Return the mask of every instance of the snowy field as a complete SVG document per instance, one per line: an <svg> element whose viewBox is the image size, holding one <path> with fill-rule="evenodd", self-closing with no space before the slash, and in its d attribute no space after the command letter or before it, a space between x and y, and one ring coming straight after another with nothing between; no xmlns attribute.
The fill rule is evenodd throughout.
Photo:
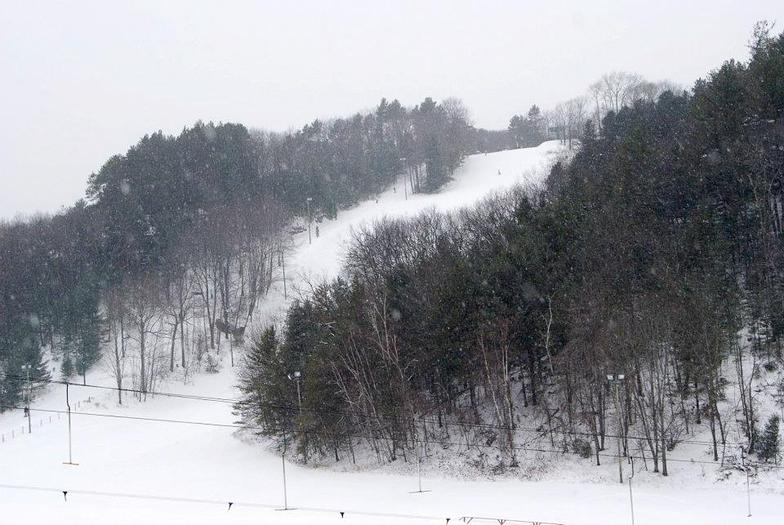
<svg viewBox="0 0 784 525"><path fill-rule="evenodd" d="M617 483L617 464L609 459L601 466L573 457L532 456L526 464L540 466L541 473L527 473L527 478L475 479L452 475L444 465L424 464L421 494L415 464L369 467L353 472L286 464L288 511L275 510L284 506L283 475L281 457L237 433L229 401L237 396L232 372L225 361L222 373L198 376L188 385L172 382L161 387L168 392L212 398L208 400L159 396L144 403L131 402L118 406L115 393L92 388L71 387L73 458L77 466L63 464L68 458L68 432L64 386L54 385L34 404L31 435L21 411L0 415L0 524L114 525L163 524L435 524L458 523L463 516L473 516L570 524L631 524L629 486ZM470 157L443 191L435 195L404 196L401 185L338 215L338 220L321 222L319 235L309 246L306 232L298 234L286 264L290 296L306 290L306 282L334 276L340 268L341 254L353 228L385 215L407 216L431 207L446 210L469 204L496 190L541 178L560 148L553 142L539 147ZM634 479L635 524L784 524L784 469L762 476L751 485L752 516L748 518L745 477L739 474L718 483L715 467L701 463L675 462L668 480L647 472L637 472ZM278 282L264 305L265 316L279 318L286 305ZM706 447L677 448L674 457L706 459ZM89 383L111 385L111 379L99 370L87 375ZM499 523L474 519L473 523Z"/></svg>

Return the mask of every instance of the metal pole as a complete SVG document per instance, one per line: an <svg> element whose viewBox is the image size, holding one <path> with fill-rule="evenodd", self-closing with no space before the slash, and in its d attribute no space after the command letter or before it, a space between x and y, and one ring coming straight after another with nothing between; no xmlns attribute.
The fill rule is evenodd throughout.
<svg viewBox="0 0 784 525"><path fill-rule="evenodd" d="M68 420L68 450L69 460L64 464L72 465L76 465L72 460L72 436L71 413L71 408L69 400L69 385L67 381L65 385L66 389L67 418Z"/></svg>
<svg viewBox="0 0 784 525"><path fill-rule="evenodd" d="M71 409L69 399L69 386L66 382L66 396L68 423L68 442L69 458L68 462L72 464L72 432L71 413Z"/></svg>
<svg viewBox="0 0 784 525"><path fill-rule="evenodd" d="M631 525L635 525L634 505L633 501L632 482L632 481L633 476L628 478L629 488L630 501L631 517Z"/></svg>
<svg viewBox="0 0 784 525"><path fill-rule="evenodd" d="M746 457L745 449L741 445L740 450L741 463L745 473L746 477L747 499L747 517L751 517L752 514L751 511L750 482L749 475L748 466L745 461Z"/></svg>
<svg viewBox="0 0 784 525"><path fill-rule="evenodd" d="M620 483L623 484L623 471L622 466L621 443L621 434L623 426L620 411L620 407L618 391L618 383L617 380L614 384L614 390L616 406L619 412L618 416L619 422L619 426L616 438L617 448L618 463L619 479Z"/></svg>
<svg viewBox="0 0 784 525"><path fill-rule="evenodd" d="M300 385L301 377L301 372L295 372L295 381L297 389L298 401L298 414L301 425L302 409L301 389ZM308 437L306 432L303 437L304 437L304 460L306 464L308 460L308 455L307 451L308 447Z"/></svg>
<svg viewBox="0 0 784 525"><path fill-rule="evenodd" d="M312 242L311 235L311 219L310 206L311 196L306 199L307 206L308 220L308 224L309 244L313 243Z"/></svg>
<svg viewBox="0 0 784 525"><path fill-rule="evenodd" d="M417 453L417 470L418 486L418 490L409 492L415 494L419 494L429 492L431 490L422 488L422 458L424 454L424 444L422 444Z"/></svg>
<svg viewBox="0 0 784 525"><path fill-rule="evenodd" d="M288 510L287 499L287 484L285 462L285 457L287 446L286 435L284 431L284 447L282 457L282 463L283 483L284 505L283 510Z"/></svg>
<svg viewBox="0 0 784 525"><path fill-rule="evenodd" d="M28 429L28 433L31 434L31 413L30 409L31 395L30 370L30 365L25 366L26 373L27 387L27 407Z"/></svg>
<svg viewBox="0 0 784 525"><path fill-rule="evenodd" d="M747 498L747 504L748 512L747 517L751 517L752 515L751 509L750 486L748 467L746 466L744 469L746 473Z"/></svg>
<svg viewBox="0 0 784 525"><path fill-rule="evenodd" d="M419 492L422 492L422 488L421 471L421 457L418 457L418 488Z"/></svg>

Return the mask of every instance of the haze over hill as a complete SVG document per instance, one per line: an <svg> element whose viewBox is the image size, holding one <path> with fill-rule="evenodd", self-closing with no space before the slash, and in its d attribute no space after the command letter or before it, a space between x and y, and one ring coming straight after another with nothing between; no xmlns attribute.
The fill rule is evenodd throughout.
<svg viewBox="0 0 784 525"><path fill-rule="evenodd" d="M229 9L210 2L33 2L9 2L0 13L0 65L4 81L0 87L0 156L2 160L0 218L61 209L83 196L86 179L110 156L125 149L142 135L160 130L174 135L197 120L241 122L251 127L283 131L312 121L373 107L382 97L395 98L410 106L429 95L439 100L456 95L465 101L477 126L503 130L512 114L525 112L533 103L547 109L579 92L606 71L625 70L687 86L726 58L746 59L749 28L759 19L784 20L784 8L776 0L695 2L581 1L542 3L499 0L481 3L462 1L408 2L357 6L356 2L239 2Z"/></svg>

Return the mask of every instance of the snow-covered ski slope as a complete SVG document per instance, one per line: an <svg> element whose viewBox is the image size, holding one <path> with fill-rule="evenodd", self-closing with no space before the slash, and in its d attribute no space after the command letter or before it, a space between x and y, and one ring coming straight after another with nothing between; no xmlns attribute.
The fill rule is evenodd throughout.
<svg viewBox="0 0 784 525"><path fill-rule="evenodd" d="M456 172L453 179L440 192L433 194L412 194L404 189L404 183L402 177L396 186L385 191L376 198L365 201L347 210L341 210L336 220L326 220L319 224L313 223L311 230L311 241L309 245L307 230L294 236L294 250L286 259L287 292L289 301L300 293L308 293L310 285L337 276L342 264L342 256L354 230L383 217L409 217L429 209L448 211L468 206L494 193L501 192L519 184L524 185L541 181L546 175L547 169L563 151L557 140L535 147L469 156ZM264 315L260 316L262 320L280 314L288 301L284 301L282 283L277 283L270 292L262 307ZM320 235L316 236L316 225Z"/></svg>
<svg viewBox="0 0 784 525"><path fill-rule="evenodd" d="M142 403L131 401L119 407L114 393L90 388L70 387L73 416L73 460L79 466L63 465L68 458L68 429L65 415L59 412L66 408L64 387L53 385L34 405L32 434L28 434L22 412L5 413L0 419L0 524L82 525L225 524L416 524L453 525L466 515L570 524L631 524L628 486L615 482L616 465L610 461L600 468L570 455L553 461L552 455L537 456L529 463L545 465L539 481L450 479L444 467L424 466L422 488L431 492L413 493L418 487L415 465L386 466L373 471L345 472L286 464L288 506L297 510L277 511L284 504L282 458L237 436L230 403L219 400L236 398L233 373L224 361L225 369L217 375L199 375L187 387L171 381L162 390L211 399L157 397ZM319 224L320 234L309 246L306 232L298 234L287 262L287 277L292 288L306 276L314 281L337 274L343 245L354 227L385 215L409 215L430 207L451 209L474 202L493 191L543 175L559 146L549 142L539 147L470 157L443 191L435 195L404 196L401 186L341 213L337 220ZM712 466L672 463L670 479L639 471L635 477L634 504L637 525L784 523L784 483L752 487L752 517L748 519L744 478L717 483ZM285 306L279 282L264 306L268 315L279 315ZM87 376L88 382L111 385L109 377L98 369Z"/></svg>

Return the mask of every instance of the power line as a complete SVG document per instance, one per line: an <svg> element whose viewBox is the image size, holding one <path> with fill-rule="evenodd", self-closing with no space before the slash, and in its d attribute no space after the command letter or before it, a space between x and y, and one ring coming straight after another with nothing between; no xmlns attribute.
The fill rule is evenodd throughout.
<svg viewBox="0 0 784 525"><path fill-rule="evenodd" d="M556 429L543 429L527 427L517 425L511 426L487 423L453 422L444 420L440 421L423 417L418 418L418 420L432 425L477 428L493 430L511 431L515 433L534 433L542 436L549 434L588 437L594 437L594 433L585 431ZM57 384L83 388L90 388L123 392L136 394L201 401L231 404L243 403L241 399L195 395L142 390L99 385L78 383L45 379L41 379L37 381L49 384ZM296 405L267 404L272 408L296 412L307 412L315 414L329 414L347 416L358 419L373 420L384 420L396 423L396 419L389 416L371 416L343 410L300 407ZM651 438L645 436L629 435L622 435L603 433L604 438L616 438L647 441ZM691 439L681 439L678 443L698 445L712 446L714 442ZM739 446L741 442L731 442L725 440L719 444ZM7 376L22 377L13 374Z"/></svg>
<svg viewBox="0 0 784 525"><path fill-rule="evenodd" d="M80 383L37 377L30 380L40 383L47 384L67 385L71 387L88 388L107 390L143 395L166 397L202 401L229 403L233 404L241 400L239 399L210 396L176 393L134 389L123 387L98 385L86 383ZM24 380L24 377L14 374L6 374L5 377L12 377Z"/></svg>
<svg viewBox="0 0 784 525"><path fill-rule="evenodd" d="M165 418L154 418L142 416L132 416L120 414L71 411L71 415L76 415L114 419L175 424L182 424L211 427L240 429L262 431L270 431L270 428L237 424ZM314 436L324 438L342 438L351 437L371 440L396 441L396 439L386 436L352 433L338 434L304 430L291 430L294 435ZM427 441L420 439L411 438L408 440L418 444L437 444L461 447L490 448L494 449L503 448L492 444L475 443L470 445L459 442L440 440ZM566 450L538 448L522 445L512 445L507 447L511 450L547 453L564 455L568 453ZM609 454L601 452L590 456L616 459L621 458L639 459L646 461L653 458L644 456ZM676 458L668 456L666 462L675 462L716 465L716 461L701 460L690 458ZM53 409L36 409L32 408L29 410L38 412L67 414L69 411ZM24 407L8 405L0 405L3 409L24 410ZM773 469L784 469L784 466L768 465Z"/></svg>
<svg viewBox="0 0 784 525"><path fill-rule="evenodd" d="M549 434L594 437L594 433L585 431L523 427L518 425L511 426L487 423L452 422L445 419L441 421L420 417L416 420L433 425L459 427L480 428L494 430L511 431L515 433L534 433L541 436ZM290 411L290 413L305 412L316 414L326 414L340 415L373 422L377 420L383 420L394 423L400 423L395 418L383 415L375 416L359 414L344 410L321 408L301 408L296 405L285 405L269 403L267 407ZM617 438L646 441L652 439L645 436L629 435L622 435L603 433L602 436L606 438ZM681 439L677 443L704 445L713 445L712 441ZM742 445L738 442L725 441L716 444L729 445Z"/></svg>
<svg viewBox="0 0 784 525"><path fill-rule="evenodd" d="M261 427L246 427L240 424L220 423L213 422L163 418L156 418L140 416L133 416L121 414L86 412L71 410L70 414L76 415L114 419L167 423L182 424L227 428L233 428L240 429L245 428L261 430ZM54 409L30 408L30 412L36 412L62 414L68 414L68 410ZM9 405L1 405L2 409L25 410L25 407L21 407Z"/></svg>
<svg viewBox="0 0 784 525"><path fill-rule="evenodd" d="M177 502L191 504L213 504L228 505L230 510L233 505L266 508L279 508L274 505L254 502L239 502L168 496L153 494L136 494L117 492L109 492L82 490L69 491L51 487L46 487L11 485L3 484L0 488L44 491L61 493L67 501L67 494L153 500ZM112 418L127 420L198 425L223 428L241 428L260 429L260 427L249 427L242 425L180 419L155 418L107 413L103 414L77 411L71 414L88 416ZM355 511L344 511L315 507L299 507L299 510L316 512L350 514L436 521L445 520L449 524L449 518L408 514L402 514L379 512ZM565 454L565 450L556 450L517 445L512 445L509 449L550 453ZM669 457L666 461L684 463L717 465L712 461ZM349 434L348 437L356 437L369 439L394 440L390 437L380 436L371 436L360 434ZM31 409L35 411L54 413L67 413L62 410L38 409ZM334 437L324 433L303 431L301 434ZM603 453L599 453L595 456L607 458L618 458L619 455ZM463 443L436 441L435 443L463 446ZM522 520L504 520L510 522L533 523L549 523L547 522L533 522ZM629 458L647 460L645 456L632 455L624 457ZM7 409L23 410L22 407L3 405ZM490 445L475 444L477 448L494 447ZM424 443L420 439L414 442ZM771 468L784 468L771 466Z"/></svg>
<svg viewBox="0 0 784 525"><path fill-rule="evenodd" d="M191 504L202 504L226 506L230 509L236 507L245 507L271 509L281 509L280 505L256 502L182 497L153 494L144 494L87 490L77 490L48 487L21 485L0 484L0 488L18 490L49 492L63 495L66 500L68 496L79 495L157 501L162 501ZM424 515L353 510L349 509L345 510L319 507L297 507L288 509L309 512L380 517L390 517L404 519L429 520L436 521L449 521L451 518L444 517ZM560 524L544 522L536 522L541 524L556 525Z"/></svg>

